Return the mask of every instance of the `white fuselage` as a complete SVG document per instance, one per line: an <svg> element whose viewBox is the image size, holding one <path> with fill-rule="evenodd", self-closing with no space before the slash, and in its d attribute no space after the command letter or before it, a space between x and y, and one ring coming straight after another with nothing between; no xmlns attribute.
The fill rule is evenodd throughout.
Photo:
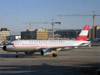
<svg viewBox="0 0 100 75"><path fill-rule="evenodd" d="M90 41L82 41L68 40L17 40L10 42L12 45L8 45L10 44L6 45L7 50L6 48L6 51L17 52L21 52L32 51L36 50L34 51L41 49L45 48L43 49L50 48L58 48L71 47L77 47L82 45L83 43L83 46L91 44L90 43Z"/></svg>

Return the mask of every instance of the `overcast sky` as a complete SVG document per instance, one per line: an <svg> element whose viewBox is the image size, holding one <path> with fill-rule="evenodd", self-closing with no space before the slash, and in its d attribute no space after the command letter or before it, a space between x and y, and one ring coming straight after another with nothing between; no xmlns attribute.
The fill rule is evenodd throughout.
<svg viewBox="0 0 100 75"><path fill-rule="evenodd" d="M1 23L0 24L0 28L8 28L10 30L10 34L13 35L20 35L21 30L22 31L27 31L25 30L29 29L29 25L24 24L23 22L52 22L52 20L53 18L55 22L59 21L63 24L59 25L55 24L55 28L70 29L82 29L86 24L90 25L90 28L92 28L93 22L93 16L63 16L61 17L56 15L59 15L89 15L93 15L93 11L95 11L95 14L100 15L100 0L0 0L0 19ZM51 30L52 26L51 24L34 24L33 26L32 24L32 29L34 29L39 28L36 26L43 27L44 27ZM96 16L95 19L95 25L100 25L100 16Z"/></svg>

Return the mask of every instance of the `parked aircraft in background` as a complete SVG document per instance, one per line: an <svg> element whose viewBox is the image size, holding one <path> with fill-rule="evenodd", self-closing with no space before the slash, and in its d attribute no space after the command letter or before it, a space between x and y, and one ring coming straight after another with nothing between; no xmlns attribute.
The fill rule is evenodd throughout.
<svg viewBox="0 0 100 75"><path fill-rule="evenodd" d="M18 57L18 52L25 52L27 54L32 54L36 52L40 52L41 54L41 55L45 56L48 55L52 55L54 57L58 56L57 55L57 53L55 52L62 50L63 48L70 47L74 47L72 48L76 47L90 45L91 42L89 41L87 41L87 37L89 28L89 25L85 25L85 26L79 35L75 40L17 40L9 42L6 46L3 47L4 52L5 51L12 52L16 52L16 54L17 52L16 57Z"/></svg>

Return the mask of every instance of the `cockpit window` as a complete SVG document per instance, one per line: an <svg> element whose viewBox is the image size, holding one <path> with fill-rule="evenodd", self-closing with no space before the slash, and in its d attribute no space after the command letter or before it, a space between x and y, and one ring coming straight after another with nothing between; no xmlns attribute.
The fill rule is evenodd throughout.
<svg viewBox="0 0 100 75"><path fill-rule="evenodd" d="M9 43L6 45L14 45L14 43Z"/></svg>

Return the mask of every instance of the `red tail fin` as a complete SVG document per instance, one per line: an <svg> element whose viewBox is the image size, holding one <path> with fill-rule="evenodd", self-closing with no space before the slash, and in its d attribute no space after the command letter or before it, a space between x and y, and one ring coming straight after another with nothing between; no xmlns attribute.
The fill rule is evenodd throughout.
<svg viewBox="0 0 100 75"><path fill-rule="evenodd" d="M85 26L79 35L75 40L86 41L87 39L89 27L89 25L85 25Z"/></svg>

